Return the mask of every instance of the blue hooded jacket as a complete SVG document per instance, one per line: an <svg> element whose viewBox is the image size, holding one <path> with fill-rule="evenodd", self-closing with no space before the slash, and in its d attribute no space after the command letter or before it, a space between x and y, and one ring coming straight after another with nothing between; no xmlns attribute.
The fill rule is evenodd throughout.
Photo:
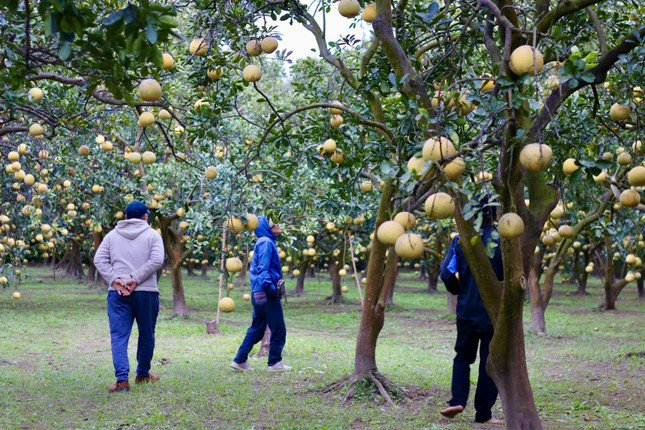
<svg viewBox="0 0 645 430"><path fill-rule="evenodd" d="M471 320L481 327L492 329L492 324L485 309L474 278L459 243L459 235L452 240L445 258L440 268L440 277L445 284L447 290L453 294L458 295L456 312L458 319ZM496 244L494 256L490 260L499 281L503 280L503 270L501 250L499 244L499 239L494 239ZM497 230L493 225L482 227L482 240L485 246L490 240L492 232ZM459 280L454 274L459 273Z"/></svg>
<svg viewBox="0 0 645 430"><path fill-rule="evenodd" d="M254 252L250 267L250 275L251 289L252 293L264 291L270 296L271 290L276 288L278 282L282 277L281 264L280 259L275 242L277 238L270 229L269 222L266 216L260 216L258 226L254 232L258 239L254 247Z"/></svg>

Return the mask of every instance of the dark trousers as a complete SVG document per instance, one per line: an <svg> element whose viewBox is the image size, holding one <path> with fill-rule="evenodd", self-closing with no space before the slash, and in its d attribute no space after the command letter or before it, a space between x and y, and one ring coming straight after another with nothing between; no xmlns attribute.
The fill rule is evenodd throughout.
<svg viewBox="0 0 645 430"><path fill-rule="evenodd" d="M266 329L267 325L271 331L268 365L271 366L282 360L282 351L286 342L286 328L280 299L270 298L265 304L261 305L254 304L252 324L248 329L245 337L238 351L234 361L239 364L246 362L249 354L255 344L262 340Z"/></svg>
<svg viewBox="0 0 645 430"><path fill-rule="evenodd" d="M155 329L159 308L159 294L155 292L135 291L130 296L121 296L115 291L108 291L107 304L110 329L112 355L116 378L119 382L128 380L130 370L127 350L134 319L136 320L139 332L137 354L137 376L148 377L154 351L155 341Z"/></svg>
<svg viewBox="0 0 645 430"><path fill-rule="evenodd" d="M474 363L476 359L478 346L480 351L479 374L475 396L476 422L486 422L492 418L491 409L496 400L498 393L495 383L488 375L486 371L486 363L489 352L489 345L493 334L492 327L486 327L469 320L457 319L457 338L455 346L456 356L453 362L452 389L452 399L448 402L452 406L460 405L466 407L470 385L470 365Z"/></svg>

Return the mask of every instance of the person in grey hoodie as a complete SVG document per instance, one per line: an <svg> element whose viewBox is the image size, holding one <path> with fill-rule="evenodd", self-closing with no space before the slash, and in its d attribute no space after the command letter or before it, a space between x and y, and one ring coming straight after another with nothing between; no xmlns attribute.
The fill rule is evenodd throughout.
<svg viewBox="0 0 645 430"><path fill-rule="evenodd" d="M138 366L135 382L140 383L159 380L159 376L149 372L155 344L155 329L159 306L159 292L157 282L157 271L162 267L164 260L164 248L161 235L147 224L149 211L145 203L134 201L126 207L125 220L118 222L116 228L106 235L95 254L94 263L97 270L108 285L107 305L111 339L112 358L117 381L108 388L109 392L129 391L129 364L127 348L134 320L136 320L139 333L137 355Z"/></svg>

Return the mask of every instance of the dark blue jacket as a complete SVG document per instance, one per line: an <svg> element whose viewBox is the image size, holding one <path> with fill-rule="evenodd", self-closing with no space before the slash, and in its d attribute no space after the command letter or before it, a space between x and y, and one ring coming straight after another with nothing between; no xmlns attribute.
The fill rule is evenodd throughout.
<svg viewBox="0 0 645 430"><path fill-rule="evenodd" d="M281 264L280 259L275 242L276 238L270 228L268 219L264 216L260 216L258 226L254 232L258 239L254 247L250 270L251 291L256 292L265 291L268 295L271 290L276 288L278 282L282 277Z"/></svg>
<svg viewBox="0 0 645 430"><path fill-rule="evenodd" d="M456 236L451 242L449 249L440 269L440 277L445 284L447 290L453 294L458 295L456 312L457 318L474 321L476 324L492 328L492 324L483 304L474 278L459 244L459 236ZM489 258L498 279L503 281L503 270L501 250L498 238L493 240L496 244L493 257ZM492 226L484 226L482 230L482 240L485 246L491 239L492 232L497 230ZM459 280L454 274L459 273Z"/></svg>

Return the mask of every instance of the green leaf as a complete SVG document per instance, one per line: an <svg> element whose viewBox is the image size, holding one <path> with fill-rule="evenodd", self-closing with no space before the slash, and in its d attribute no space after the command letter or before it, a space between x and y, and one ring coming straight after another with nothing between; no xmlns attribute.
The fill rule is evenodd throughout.
<svg viewBox="0 0 645 430"><path fill-rule="evenodd" d="M65 61L68 60L71 55L71 43L66 41L64 41L60 43L59 50L58 54L61 60Z"/></svg>
<svg viewBox="0 0 645 430"><path fill-rule="evenodd" d="M119 22L123 17L123 12L122 10L120 11L114 12L107 17L102 23L106 26L110 26L115 24Z"/></svg>
<svg viewBox="0 0 645 430"><path fill-rule="evenodd" d="M158 35L156 29L151 25L153 24L148 24L147 28L146 29L146 36L149 43L155 45L158 39Z"/></svg>
<svg viewBox="0 0 645 430"><path fill-rule="evenodd" d="M579 78L582 80L588 83L593 83L595 80L595 75L591 72L586 72L579 76Z"/></svg>

